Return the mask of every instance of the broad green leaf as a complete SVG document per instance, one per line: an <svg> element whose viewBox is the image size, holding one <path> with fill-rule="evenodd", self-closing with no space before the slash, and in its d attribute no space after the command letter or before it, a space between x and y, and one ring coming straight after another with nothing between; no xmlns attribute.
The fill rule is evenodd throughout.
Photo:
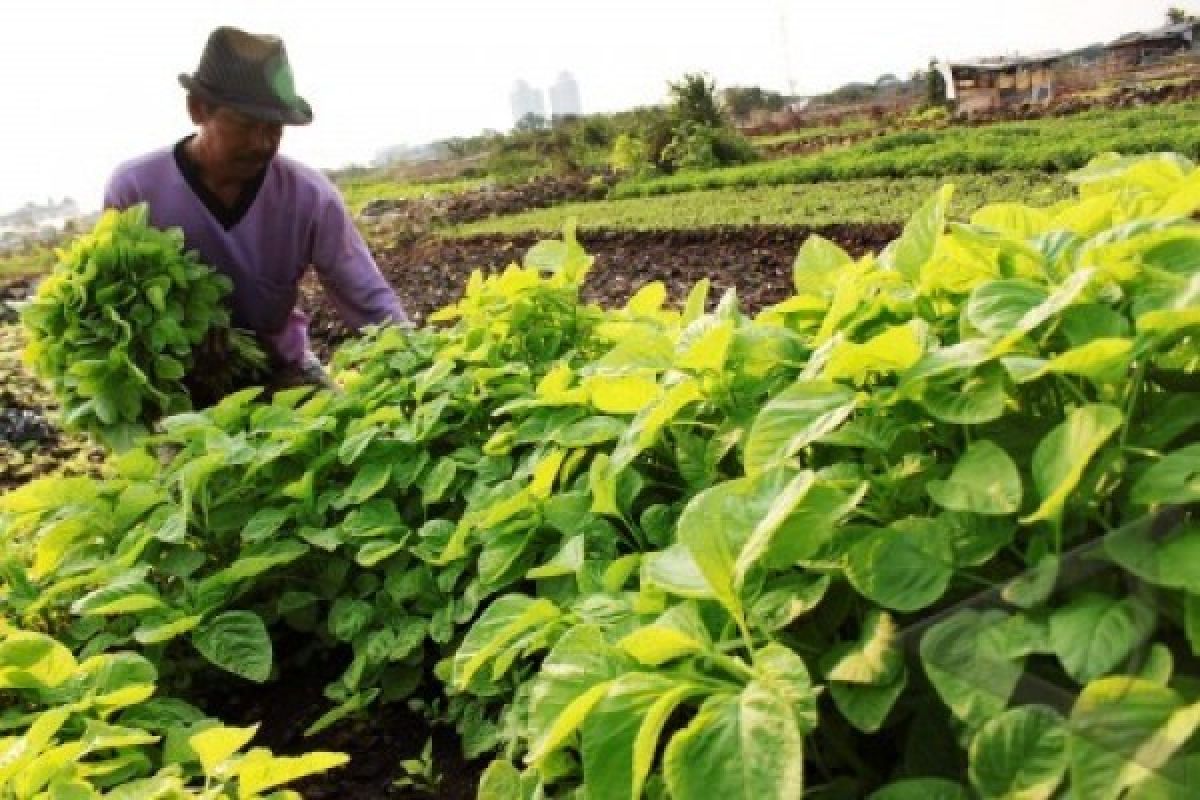
<svg viewBox="0 0 1200 800"><path fill-rule="evenodd" d="M768 548L772 538L785 526L788 516L803 499L815 478L811 472L794 473L784 469L777 469L760 475L725 482L695 496L680 515L677 534L679 542L687 548L715 595L731 613L740 618L742 614L739 590L747 572Z"/></svg>
<svg viewBox="0 0 1200 800"><path fill-rule="evenodd" d="M978 331L989 337L1000 337L1010 332L1024 316L1047 300L1048 294L1042 286L1025 280L1008 279L992 281L981 285L972 292L963 310L967 321Z"/></svg>
<svg viewBox="0 0 1200 800"><path fill-rule="evenodd" d="M260 683L265 682L270 674L273 657L272 643L262 620L257 614L246 611L230 611L222 613L198 626L191 634L192 643L201 654L216 666L252 681Z"/></svg>
<svg viewBox="0 0 1200 800"><path fill-rule="evenodd" d="M1142 580L1155 585L1175 589L1182 589L1192 593L1200 593L1200 525L1193 523L1180 525L1180 529L1161 537L1152 533L1152 520L1146 520L1138 524L1132 524L1113 532L1104 539L1104 550L1112 561Z"/></svg>
<svg viewBox="0 0 1200 800"><path fill-rule="evenodd" d="M916 778L895 782L871 794L867 800L970 800L967 791L957 783L938 778Z"/></svg>
<svg viewBox="0 0 1200 800"><path fill-rule="evenodd" d="M954 569L954 555L950 539L945 529L934 519L909 519L901 521L886 529L875 529L852 546L846 556L846 575L857 591L885 608L907 612L919 610L936 602L948 588Z"/></svg>
<svg viewBox="0 0 1200 800"><path fill-rule="evenodd" d="M1164 458L1151 466L1134 484L1131 495L1133 502L1139 505L1150 506L1162 504L1177 504L1184 505L1200 502L1200 444L1192 444L1167 454Z"/></svg>
<svg viewBox="0 0 1200 800"><path fill-rule="evenodd" d="M1070 714L1069 768L1073 796L1090 800L1116 800L1127 789L1147 781L1191 737L1200 721L1200 706L1186 706L1177 692L1149 681L1121 676L1115 676L1091 682L1080 694Z"/></svg>
<svg viewBox="0 0 1200 800"><path fill-rule="evenodd" d="M730 320L720 320L713 316L699 318L681 332L677 343L674 364L675 369L699 371L718 371L723 370L734 334L734 323Z"/></svg>
<svg viewBox="0 0 1200 800"><path fill-rule="evenodd" d="M1097 383L1118 383L1124 379L1133 353L1133 341L1125 338L1099 338L1061 354L1048 361L1043 368L1042 372L1083 376Z"/></svg>
<svg viewBox="0 0 1200 800"><path fill-rule="evenodd" d="M617 800L638 800L645 783L663 726L671 712L697 689L662 675L634 672L619 677L609 685L607 693L586 718L582 727L582 751L584 778L592 795Z"/></svg>
<svg viewBox="0 0 1200 800"><path fill-rule="evenodd" d="M1030 609L1043 603L1049 598L1057 584L1059 573L1060 560L1056 554L1046 553L1036 564L1004 586L1000 595L1006 602L1024 609Z"/></svg>
<svg viewBox="0 0 1200 800"><path fill-rule="evenodd" d="M599 629L591 625L583 624L571 628L550 651L532 685L530 707L531 744L527 761L537 763L556 750L577 730L594 707L606 694L611 681L634 666L633 662L620 651L607 643Z"/></svg>
<svg viewBox="0 0 1200 800"><path fill-rule="evenodd" d="M258 724L243 728L219 726L207 729L188 738L188 743L197 756L206 775L215 777L217 768L224 762L247 745L257 733Z"/></svg>
<svg viewBox="0 0 1200 800"><path fill-rule="evenodd" d="M1023 660L1007 657L998 646L998 641L989 633L1008 619L1006 614L996 611L961 611L935 625L923 636L920 646L921 659L928 677L943 701L970 730L977 729L1004 711L1023 671Z"/></svg>
<svg viewBox="0 0 1200 800"><path fill-rule="evenodd" d="M1057 523L1071 494L1076 488L1093 456L1121 426L1124 417L1119 409L1104 404L1092 404L1071 410L1066 420L1045 437L1035 450L1032 467L1034 480L1043 502L1035 512L1021 521L1027 525L1037 521L1048 520Z"/></svg>
<svg viewBox="0 0 1200 800"><path fill-rule="evenodd" d="M912 282L916 282L921 269L932 256L938 239L944 232L946 214L954 191L954 185L948 184L943 186L911 216L900 238L895 241L892 256L891 266Z"/></svg>
<svg viewBox="0 0 1200 800"><path fill-rule="evenodd" d="M831 682L827 688L839 712L856 728L865 733L874 733L880 730L907 684L908 670L901 660L897 660L898 667L890 677L878 683L870 684Z"/></svg>
<svg viewBox="0 0 1200 800"><path fill-rule="evenodd" d="M827 679L833 681L866 684L871 684L883 681L897 669L896 658L899 654L895 649L896 625L890 615L883 611L871 610L864 621L861 639L837 646L827 654L824 671Z"/></svg>
<svg viewBox="0 0 1200 800"><path fill-rule="evenodd" d="M856 395L852 390L833 383L824 382L799 381L768 401L755 418L746 441L743 457L746 473L752 475L779 464L840 426L853 412L857 404Z"/></svg>
<svg viewBox="0 0 1200 800"><path fill-rule="evenodd" d="M851 257L838 245L816 234L807 237L798 252L792 267L794 287L797 293L821 295L834 285L838 271L846 265L852 263Z"/></svg>
<svg viewBox="0 0 1200 800"><path fill-rule="evenodd" d="M1080 596L1064 607L1054 611L1050 618L1050 633L1055 651L1067 673L1081 684L1087 683L1112 671L1124 663L1154 630L1155 612L1146 603L1134 596L1120 599L1097 593L1089 593Z"/></svg>
<svg viewBox="0 0 1200 800"><path fill-rule="evenodd" d="M955 466L949 478L944 481L932 481L927 484L927 490L935 502L947 510L1000 515L1015 513L1020 507L1022 491L1020 478L1015 464L1005 451L991 441L981 440L971 444Z"/></svg>
<svg viewBox="0 0 1200 800"><path fill-rule="evenodd" d="M847 380L857 385L865 383L871 376L903 372L914 366L925 352L928 330L924 322L917 319L901 325L894 325L862 343L843 341L835 346L821 375L824 380L831 381Z"/></svg>
<svg viewBox="0 0 1200 800"><path fill-rule="evenodd" d="M316 751L299 756L275 756L264 750L255 749L238 764L237 771L240 796L251 797L273 788L311 775L323 773L349 763L349 756L342 753Z"/></svg>
<svg viewBox="0 0 1200 800"><path fill-rule="evenodd" d="M0 644L0 689L36 689L57 687L69 679L75 672L78 665L75 658L68 648L50 636L35 632L17 631L4 634L4 640Z"/></svg>
<svg viewBox="0 0 1200 800"><path fill-rule="evenodd" d="M583 567L585 552L585 536L581 534L569 539L552 559L541 566L528 571L526 577L532 580L575 574Z"/></svg>
<svg viewBox="0 0 1200 800"><path fill-rule="evenodd" d="M596 375L585 378L582 384L592 406L601 412L612 414L636 414L652 403L662 393L656 378L653 374L625 374L621 375Z"/></svg>
<svg viewBox="0 0 1200 800"><path fill-rule="evenodd" d="M803 793L803 748L802 735L787 699L754 680L736 696L720 695L710 698L686 727L670 740L664 758L664 770L667 786L674 800L785 800L797 800Z"/></svg>
<svg viewBox="0 0 1200 800"><path fill-rule="evenodd" d="M642 577L644 581L678 596L692 598L708 598L714 596L714 592L699 565L689 549L682 544L677 543L661 551L648 553L643 561Z"/></svg>
<svg viewBox="0 0 1200 800"><path fill-rule="evenodd" d="M552 601L544 599L535 599L520 595L506 595L495 600L474 624L453 656L453 684L463 690L469 685L474 676L485 664L501 655L506 648L530 630L541 626L558 618L562 614Z"/></svg>
<svg viewBox="0 0 1200 800"><path fill-rule="evenodd" d="M1067 768L1067 752L1068 734L1061 717L1051 709L1040 706L1026 706L1010 710L987 722L973 737L970 747L970 781L983 797L1010 800L1047 800L1052 797Z"/></svg>
<svg viewBox="0 0 1200 800"><path fill-rule="evenodd" d="M939 421L957 425L979 425L996 420L1005 414L1009 399L1003 370L993 363L982 367L961 380L947 379L930 381L921 392L920 401L929 414Z"/></svg>

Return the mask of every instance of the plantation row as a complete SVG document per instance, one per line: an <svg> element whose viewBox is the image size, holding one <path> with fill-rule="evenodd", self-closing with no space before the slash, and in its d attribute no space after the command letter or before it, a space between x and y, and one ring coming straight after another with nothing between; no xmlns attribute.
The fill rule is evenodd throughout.
<svg viewBox="0 0 1200 800"><path fill-rule="evenodd" d="M49 478L0 497L3 561L0 798L117 798L282 797L280 782L342 763L335 753L281 758L247 746L255 730L225 727L179 697L202 661L256 683L278 677L271 637L286 629L350 656L313 731L437 683L469 755L492 753L481 798L874 798L1184 798L1197 781L1200 526L1188 511L1196 502L1200 296L1200 170L1180 156L1100 160L1076 176L1079 199L1044 209L1003 202L976 210L966 225L946 222L952 188L935 193L884 252L855 259L827 240L810 237L795 260L793 297L750 317L732 292L713 299L702 280L679 308L667 308L662 284L645 285L624 307L605 309L579 299L591 262L569 229L498 275L473 274L463 297L415 333L383 328L343 347L334 359L341 391L238 392L210 410L167 417L160 433L114 459L110 478ZM58 305L77 313L67 275L32 306L43 324ZM83 419L107 425L94 402ZM135 265L128 249L112 268Z"/></svg>
<svg viewBox="0 0 1200 800"><path fill-rule="evenodd" d="M681 173L666 177L627 181L614 188L614 197L648 196L707 189L854 180L866 178L928 176L1034 170L1060 172L1081 167L1097 154L1112 151L1130 154L1169 150L1200 157L1200 134L1196 133L1200 104L1191 102L1116 112L1102 110L1059 119L893 133L855 145L816 154L745 166Z"/></svg>

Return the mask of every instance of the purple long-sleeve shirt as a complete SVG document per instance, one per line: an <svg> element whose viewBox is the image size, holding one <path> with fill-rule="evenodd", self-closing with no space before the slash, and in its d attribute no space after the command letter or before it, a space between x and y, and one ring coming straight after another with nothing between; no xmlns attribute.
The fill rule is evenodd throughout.
<svg viewBox="0 0 1200 800"><path fill-rule="evenodd" d="M147 201L151 225L182 228L187 248L197 250L202 261L232 278L234 288L230 301L234 324L257 332L284 365L302 364L309 356L308 317L297 305L299 282L309 267L314 267L325 290L342 319L353 328L390 321L409 326L410 322L390 285L386 282L346 209L339 192L323 174L278 154L232 209L225 207L206 190L184 148L184 140L122 164L112 175L105 189L105 207L122 209Z"/></svg>

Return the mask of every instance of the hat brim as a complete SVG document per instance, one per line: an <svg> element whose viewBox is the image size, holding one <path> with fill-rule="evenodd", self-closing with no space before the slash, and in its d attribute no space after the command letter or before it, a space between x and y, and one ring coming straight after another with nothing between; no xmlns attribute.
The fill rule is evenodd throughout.
<svg viewBox="0 0 1200 800"><path fill-rule="evenodd" d="M289 108L282 106L269 106L222 96L188 74L179 74L178 79L181 86L210 103L226 106L259 120L299 126L310 124L314 117L310 106L303 98L297 97L300 108Z"/></svg>

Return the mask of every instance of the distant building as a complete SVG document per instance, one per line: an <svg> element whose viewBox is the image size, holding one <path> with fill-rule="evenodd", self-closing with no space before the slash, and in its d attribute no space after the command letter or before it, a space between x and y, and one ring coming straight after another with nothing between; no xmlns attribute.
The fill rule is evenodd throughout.
<svg viewBox="0 0 1200 800"><path fill-rule="evenodd" d="M992 110L1001 107L1049 102L1054 96L1057 65L1069 54L1057 51L1028 56L988 58L937 65L947 85L947 99L954 102L958 110L969 114Z"/></svg>
<svg viewBox="0 0 1200 800"><path fill-rule="evenodd" d="M544 95L541 90L533 88L525 80L517 80L510 94L510 100L514 124L520 123L528 117L533 116L544 119L546 117Z"/></svg>
<svg viewBox="0 0 1200 800"><path fill-rule="evenodd" d="M560 73L556 81L548 90L550 100L551 118L556 119L572 116L578 116L582 114L582 105L578 85L571 73L565 71Z"/></svg>
<svg viewBox="0 0 1200 800"><path fill-rule="evenodd" d="M1200 23L1188 21L1164 25L1149 31L1129 33L1122 36L1107 45L1108 59L1111 66L1128 68L1153 65L1173 56L1183 53L1200 51Z"/></svg>

